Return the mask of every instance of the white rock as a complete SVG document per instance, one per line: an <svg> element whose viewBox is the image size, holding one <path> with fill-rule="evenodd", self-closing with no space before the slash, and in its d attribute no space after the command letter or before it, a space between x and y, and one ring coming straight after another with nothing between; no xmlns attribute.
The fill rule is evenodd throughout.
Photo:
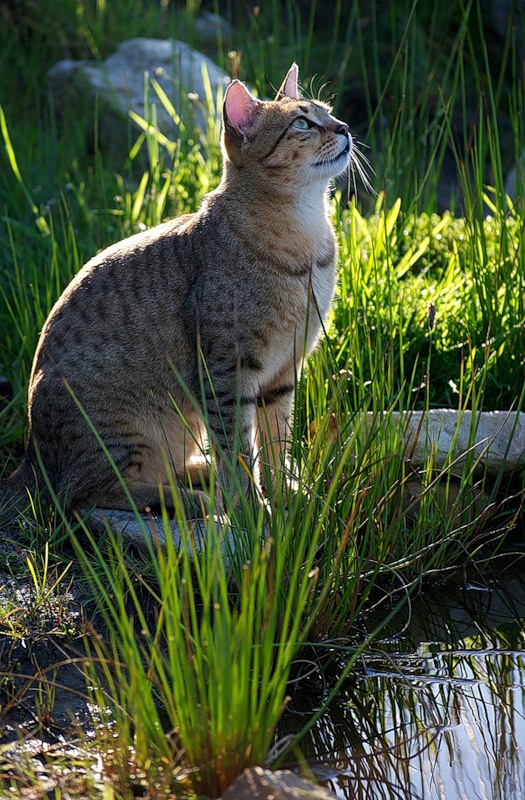
<svg viewBox="0 0 525 800"><path fill-rule="evenodd" d="M229 76L208 58L181 41L144 38L137 38L123 42L104 62L63 60L53 66L48 75L48 85L59 111L66 105L81 109L89 109L92 114L97 113L100 147L109 149L120 148L129 144L127 135L132 124L128 112L133 111L145 120L148 115L145 100L145 82L148 87L149 101L155 103L159 130L172 140L177 138L177 127L172 117L162 104L152 84L153 78L161 86L185 124L192 130L195 126L205 131L209 110L207 105L206 88L208 80L214 104L214 113L218 119L221 104L215 101L229 83Z"/></svg>
<svg viewBox="0 0 525 800"><path fill-rule="evenodd" d="M429 411L391 412L393 429L400 428L406 456L416 468L428 462L430 454L435 468L440 468L454 460L459 470L467 452L472 452L480 467L486 467L488 473L511 472L525 466L525 413L500 411L483 412L473 415L471 411L457 411L445 409L434 409ZM370 432L378 425L378 417L369 412L361 422L363 429Z"/></svg>

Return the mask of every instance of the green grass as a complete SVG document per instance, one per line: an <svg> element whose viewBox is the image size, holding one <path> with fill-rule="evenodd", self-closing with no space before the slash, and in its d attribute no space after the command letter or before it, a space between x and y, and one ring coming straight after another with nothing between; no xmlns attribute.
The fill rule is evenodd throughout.
<svg viewBox="0 0 525 800"><path fill-rule="evenodd" d="M181 508L176 516L186 548L151 548L140 560L110 533L99 541L36 501L18 535L33 548L26 574L35 589L35 610L69 580L62 554L66 542L73 540L87 586L99 605L93 633L86 636L86 673L108 724L98 730L96 747L104 756L107 796L129 797L133 781L157 786L161 797L177 790L217 796L244 766L282 756L298 743L273 740L298 659L312 659L323 668L339 653L347 660L338 687L374 634L358 636L364 614L393 614L424 578L476 558L487 542L475 497L484 486L492 501L504 478L487 480L475 455L438 469L432 451L417 476L406 461L402 434L393 424L392 412L445 406L467 411L520 408L524 383L524 200L513 203L504 194L503 177L525 141L523 79L510 29L499 56L476 1L446 9L436 2L403 2L390 5L334 2L332 17L319 3L269 2L248 16L236 2L226 8L238 31L231 41L202 42L193 30L200 3L160 4L111 2L25 3L12 16L3 8L1 54L4 89L20 85L23 90L2 92L0 173L0 370L10 379L14 398L0 409L0 460L6 472L18 462L24 434L27 383L38 334L56 297L85 261L99 249L167 217L193 210L219 179L218 129L211 97L207 133L199 135L182 123L176 142L158 134L149 121L139 121L138 144L117 163L86 148L86 121L67 114L58 121L44 91L45 72L61 56L105 58L120 40L134 36L178 36L207 49L225 69L231 65L263 95L270 95L292 60L298 61L305 90L325 97L334 90L336 114L347 119L374 167L372 197L356 176L357 196L351 200L340 190L331 202L340 255L340 281L326 336L310 360L297 390L291 453L301 492L291 497L285 486L270 499L272 513L247 503L230 515L239 541L234 554L224 549L221 527L211 519L206 524L206 548L197 554L194 533ZM7 607L2 631L12 636L23 629ZM420 501L407 505L405 488L416 478L421 487ZM456 172L443 212L443 172ZM494 515L490 525L504 533L513 518ZM156 102L170 103L155 86ZM492 552L502 537L490 533Z"/></svg>
<svg viewBox="0 0 525 800"><path fill-rule="evenodd" d="M122 542L111 543L109 557L92 542L97 556L95 564L79 550L89 576L100 594L103 610L111 630L111 648L121 665L122 678L118 683L118 705L125 728L132 722L136 729L132 741L140 765L150 764L152 773L171 769L174 753L184 748L184 764L199 765L199 769L184 776L200 795L218 796L245 767L262 762L271 746L275 727L286 704L286 684L307 624L306 608L311 605L315 579L312 570L315 540L305 547L307 528L297 542L286 531L279 545L269 537L262 546L254 545L236 577L230 575L220 548L221 531L212 520L206 524L206 551L195 556L190 528L182 521L184 536L190 547L177 554L172 546L152 551L156 580L154 589L149 583L144 587L161 609L153 625L147 620L139 594L122 555ZM159 708L164 710L172 736L165 736L166 722L159 717ZM260 524L251 534L262 542L263 534ZM295 571L295 580L289 581L288 570ZM298 565L299 555L306 552L305 561ZM110 705L114 717L114 696Z"/></svg>

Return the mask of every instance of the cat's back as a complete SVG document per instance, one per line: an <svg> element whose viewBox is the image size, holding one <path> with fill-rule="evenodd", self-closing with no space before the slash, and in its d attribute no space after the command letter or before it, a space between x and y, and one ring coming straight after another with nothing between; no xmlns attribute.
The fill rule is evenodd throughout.
<svg viewBox="0 0 525 800"><path fill-rule="evenodd" d="M98 365L111 361L117 368L119 355L128 363L127 353L144 351L146 358L150 355L148 349L148 333L155 337L152 347L161 345L162 339L170 333L170 317L164 311L168 297L172 309L182 305L189 288L195 283L197 266L191 255L191 228L194 215L188 214L134 235L103 250L86 263L66 288L55 304L43 328L35 357L33 374L48 363L57 371L63 370L65 375L89 366L90 360L96 356Z"/></svg>
<svg viewBox="0 0 525 800"><path fill-rule="evenodd" d="M188 214L133 235L106 248L89 260L81 269L62 293L50 315L49 322L59 310L62 314L66 309L74 316L75 309L82 307L85 312L90 304L96 306L99 300L103 307L105 300L112 300L112 311L126 313L130 302L143 300L147 297L154 299L165 290L159 283L159 279L168 280L171 275L175 281L193 279L191 259L185 257L188 236L184 234L190 228L194 215ZM116 298L120 298L121 303L114 303Z"/></svg>

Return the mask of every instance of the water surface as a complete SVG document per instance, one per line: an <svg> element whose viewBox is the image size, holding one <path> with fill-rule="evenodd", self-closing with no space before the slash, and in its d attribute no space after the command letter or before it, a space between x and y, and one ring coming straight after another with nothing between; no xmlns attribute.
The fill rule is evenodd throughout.
<svg viewBox="0 0 525 800"><path fill-rule="evenodd" d="M487 577L467 582L456 578L427 590L407 605L386 638L364 655L329 710L302 742L302 752L315 773L339 798L418 798L430 800L525 800L525 561L518 551L495 561ZM330 688L318 673L296 688L283 727L305 724L314 704L321 704Z"/></svg>

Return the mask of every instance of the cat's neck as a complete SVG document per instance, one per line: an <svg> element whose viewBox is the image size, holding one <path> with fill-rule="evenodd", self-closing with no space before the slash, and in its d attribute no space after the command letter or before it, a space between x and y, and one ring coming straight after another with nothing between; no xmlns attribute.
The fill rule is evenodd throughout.
<svg viewBox="0 0 525 800"><path fill-rule="evenodd" d="M329 187L329 179L323 178L305 183L291 183L285 180L281 181L272 171L267 175L257 169L239 169L227 161L224 165L222 177L218 190L229 195L238 194L245 197L247 202L258 203L271 207L273 202L285 202L293 205L297 199L306 198L309 204L317 202L322 203Z"/></svg>
<svg viewBox="0 0 525 800"><path fill-rule="evenodd" d="M306 190L297 197L295 197L289 208L289 212L304 231L309 234L314 235L319 231L319 228L325 228L329 225L328 220L329 209L328 208L328 187L320 191L310 191Z"/></svg>
<svg viewBox="0 0 525 800"><path fill-rule="evenodd" d="M209 206L217 206L229 216L242 222L243 229L253 240L259 242L262 248L271 248L274 252L283 247L287 251L294 248L306 258L308 253L323 249L327 238L332 235L332 230L328 217L328 202L327 198L328 182L305 185L293 190L290 186L280 186L273 181L271 185L266 185L259 180L247 181L246 176L230 175L226 170L219 187L209 195L205 204Z"/></svg>

